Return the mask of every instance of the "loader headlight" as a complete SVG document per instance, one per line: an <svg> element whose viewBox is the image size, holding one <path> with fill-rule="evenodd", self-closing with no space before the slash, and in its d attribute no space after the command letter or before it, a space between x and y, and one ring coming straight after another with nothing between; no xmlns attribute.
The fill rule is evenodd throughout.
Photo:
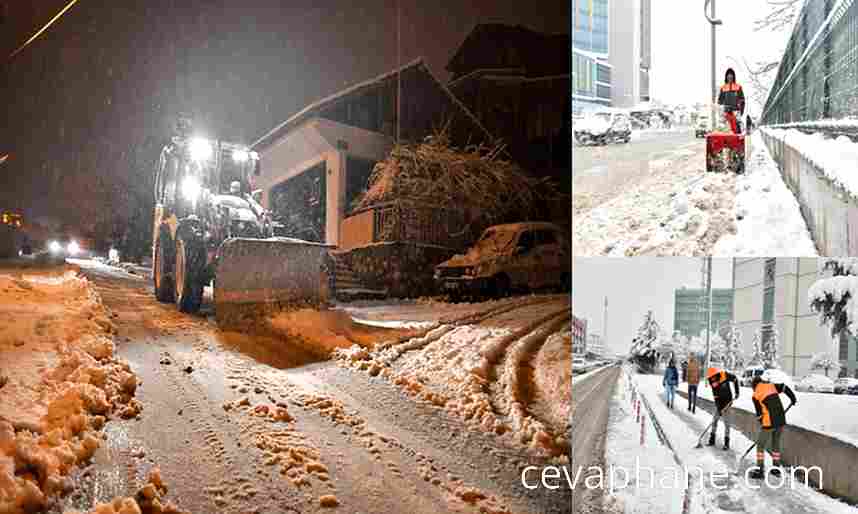
<svg viewBox="0 0 858 514"><path fill-rule="evenodd" d="M48 245L48 248L50 252L56 254L62 251L62 247L60 243L57 241L50 241Z"/></svg>
<svg viewBox="0 0 858 514"><path fill-rule="evenodd" d="M201 187L199 182L196 178L192 176L187 176L182 183L182 193L185 198L190 200L195 203L199 196L201 191Z"/></svg>
<svg viewBox="0 0 858 514"><path fill-rule="evenodd" d="M77 255L80 251L80 247L78 243L76 241L72 240L67 246L67 251L69 255L73 256Z"/></svg>
<svg viewBox="0 0 858 514"><path fill-rule="evenodd" d="M211 158L213 151L211 144L207 140L200 138L195 138L190 143L189 149L192 160L199 162L207 160Z"/></svg>
<svg viewBox="0 0 858 514"><path fill-rule="evenodd" d="M232 157L235 162L240 163L246 162L249 159L250 155L246 150L236 150L232 152Z"/></svg>

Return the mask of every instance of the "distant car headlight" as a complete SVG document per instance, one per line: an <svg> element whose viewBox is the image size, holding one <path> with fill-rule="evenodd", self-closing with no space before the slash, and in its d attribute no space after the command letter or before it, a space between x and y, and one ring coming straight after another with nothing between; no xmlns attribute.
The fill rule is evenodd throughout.
<svg viewBox="0 0 858 514"><path fill-rule="evenodd" d="M72 240L67 246L67 250L68 254L73 256L78 254L80 251L80 247L78 243L76 241Z"/></svg>
<svg viewBox="0 0 858 514"><path fill-rule="evenodd" d="M201 187L199 182L196 178L192 176L187 176L182 183L182 193L184 197L195 203L198 198L201 191Z"/></svg>
<svg viewBox="0 0 858 514"><path fill-rule="evenodd" d="M56 254L56 253L60 253L62 251L62 247L60 243L56 241L50 241L48 245L48 248L50 252Z"/></svg>

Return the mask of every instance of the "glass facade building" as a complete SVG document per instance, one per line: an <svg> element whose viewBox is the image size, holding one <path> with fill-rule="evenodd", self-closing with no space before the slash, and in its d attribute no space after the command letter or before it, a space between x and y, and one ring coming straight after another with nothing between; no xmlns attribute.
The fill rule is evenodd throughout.
<svg viewBox="0 0 858 514"><path fill-rule="evenodd" d="M679 331L682 335L691 337L699 335L706 325L706 298L704 289L683 288L675 291L674 318L674 331ZM733 321L733 289L726 289L712 288L712 314L710 327L713 332L718 330L722 323Z"/></svg>
<svg viewBox="0 0 858 514"><path fill-rule="evenodd" d="M576 113L611 105L612 92L611 87L611 65L607 62L609 51L609 0L572 0L573 15L572 40L573 53L572 58L572 111Z"/></svg>

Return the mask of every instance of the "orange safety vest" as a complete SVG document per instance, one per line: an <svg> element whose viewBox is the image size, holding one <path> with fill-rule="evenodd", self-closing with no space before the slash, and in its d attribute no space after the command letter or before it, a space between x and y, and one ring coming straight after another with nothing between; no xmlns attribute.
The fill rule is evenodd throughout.
<svg viewBox="0 0 858 514"><path fill-rule="evenodd" d="M775 385L770 383L761 383L754 389L753 398L761 407L761 423L763 428L772 428L773 414L783 415L783 409L777 394L779 394ZM774 399L777 399L777 405L775 405ZM773 413L773 409L780 412Z"/></svg>

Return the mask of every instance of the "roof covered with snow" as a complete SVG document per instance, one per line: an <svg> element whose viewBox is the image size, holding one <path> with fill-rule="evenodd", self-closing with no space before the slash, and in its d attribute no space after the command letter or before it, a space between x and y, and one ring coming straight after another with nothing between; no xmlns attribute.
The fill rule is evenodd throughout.
<svg viewBox="0 0 858 514"><path fill-rule="evenodd" d="M306 120L318 115L324 109L332 106L351 97L380 86L387 82L396 78L398 74L411 70L420 70L429 76L434 82L450 99L490 140L494 139L472 112L453 95L431 72L421 56L420 57L400 67L384 73L373 78L360 82L340 91L320 99L301 110L266 133L250 146L255 150L259 150L268 146L282 135L292 130Z"/></svg>

